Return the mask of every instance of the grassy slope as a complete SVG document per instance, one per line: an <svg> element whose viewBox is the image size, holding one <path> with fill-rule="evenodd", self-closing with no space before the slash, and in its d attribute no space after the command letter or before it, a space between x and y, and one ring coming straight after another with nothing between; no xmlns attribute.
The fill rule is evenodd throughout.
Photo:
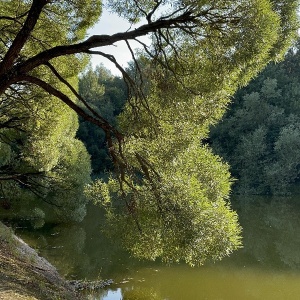
<svg viewBox="0 0 300 300"><path fill-rule="evenodd" d="M0 222L0 300L29 300L42 299L40 300L67 299L74 300L79 299L72 288L61 278L53 266L49 264L46 260L38 256L36 252L13 234L9 229Z"/></svg>

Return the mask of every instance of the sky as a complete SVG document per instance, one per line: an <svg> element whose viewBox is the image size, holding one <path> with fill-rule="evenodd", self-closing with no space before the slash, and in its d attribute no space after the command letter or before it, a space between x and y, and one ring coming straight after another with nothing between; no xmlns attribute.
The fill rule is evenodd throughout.
<svg viewBox="0 0 300 300"><path fill-rule="evenodd" d="M107 10L103 10L102 16L97 24L92 28L88 32L88 36L94 35L107 34L109 35L114 33L127 31L130 27L130 24L125 20L117 16L119 15L109 13ZM113 46L101 47L99 50L106 53L114 55L118 62L122 67L126 67L128 62L132 59L131 55L124 41L114 44ZM121 75L111 62L104 58L98 55L93 55L91 59L92 66L94 67L102 63L103 63L105 67L111 70L114 75ZM132 49L138 48L138 43L134 42L130 42ZM143 36L143 43L148 39ZM133 29L141 25L134 25ZM98 50L96 48L92 50Z"/></svg>

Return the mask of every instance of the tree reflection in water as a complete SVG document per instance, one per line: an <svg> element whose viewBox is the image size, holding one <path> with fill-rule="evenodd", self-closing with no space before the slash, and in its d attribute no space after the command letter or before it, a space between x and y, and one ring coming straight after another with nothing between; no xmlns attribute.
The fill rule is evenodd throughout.
<svg viewBox="0 0 300 300"><path fill-rule="evenodd" d="M103 223L99 209L94 207L89 208L87 216L83 222L77 225L71 224L67 225L47 226L38 231L21 231L21 236L32 245L39 248L39 252L53 263L61 273L70 278L95 280L112 278L116 281L111 290L104 291L91 295L89 299L96 300L124 300L197 299L204 299L215 300L222 296L222 299L262 299L267 300L284 299L295 300L300 293L300 287L298 283L300 279L300 203L296 197L284 198L254 197L237 196L232 199L233 208L238 212L243 231L243 241L244 247L221 262L194 269L183 265L175 265L167 268L158 262L145 262L134 259L120 247L120 243L116 240L107 238L100 233Z"/></svg>

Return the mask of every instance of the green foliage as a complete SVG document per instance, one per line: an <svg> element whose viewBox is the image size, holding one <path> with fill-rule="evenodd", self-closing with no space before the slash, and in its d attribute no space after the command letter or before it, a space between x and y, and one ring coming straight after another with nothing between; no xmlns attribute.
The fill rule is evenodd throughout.
<svg viewBox="0 0 300 300"><path fill-rule="evenodd" d="M0 108L1 112L0 121L0 149L1 197L0 204L2 208L10 209L4 214L10 217L30 219L36 227L42 226L44 220L59 221L79 221L83 219L87 200L82 193L83 187L90 179L91 168L89 156L83 144L75 138L78 127L77 115L58 99L33 85L17 84L8 88L5 93L1 95ZM87 29L95 23L101 13L102 1L85 0L83 1L57 1L49 3L41 12L35 26L21 50L16 63L21 63L43 51L59 45L67 45L80 41L85 37ZM0 8L1 41L0 50L2 59L21 29L27 17L32 1L13 1L1 1ZM77 84L77 74L84 66L87 60L85 55L77 55L52 59L51 64L61 76L73 84ZM39 78L73 98L72 94L67 88L53 73L48 66L42 65L33 70L30 75Z"/></svg>
<svg viewBox="0 0 300 300"><path fill-rule="evenodd" d="M203 21L199 28L193 28L199 38L192 40L188 32L161 30L169 40L176 40L176 50L166 42L164 52L160 54L161 49L153 48L153 52L158 52L156 59L160 64L151 61L151 53L147 53L152 69L145 67L146 71L141 73L146 83L146 97L138 96L129 100L118 119L121 132L125 135L122 151L114 158L119 172L119 176L111 176L108 182L97 181L86 189L86 194L95 202L102 203L107 212L107 217L114 231L122 236L125 245L135 256L154 260L159 257L167 263L183 261L193 266L202 264L209 259L215 260L220 259L241 246L240 231L236 213L232 211L228 202L231 181L227 165L202 142L207 139L210 126L220 119L229 102L229 98L240 85L244 85L251 78L269 61L278 59L284 52L294 32L290 27L287 39L282 40L281 34L285 27L294 23L280 17L281 6L274 10L274 4L269 1L218 1L212 5L205 1L193 1L190 5L201 15L206 7L216 17L222 15L225 19L233 14L242 16L237 27L234 21L219 25ZM121 15L134 22L144 13L136 5L136 10L132 9L133 1L111 1L111 7ZM244 141L250 145L254 137L264 141L264 128L260 128L251 139ZM171 9L188 4L180 1L173 3L165 2ZM153 7L153 1L143 1L144 12L150 13L148 6ZM281 2L282 7L293 7L294 3ZM260 156L264 149L263 143L255 155ZM168 65L168 70L161 67L166 60Z"/></svg>
<svg viewBox="0 0 300 300"><path fill-rule="evenodd" d="M24 105L14 105L14 115L9 115L10 111L2 118L11 118L16 114L24 121L15 128L9 129L1 129L1 148L2 156L0 168L2 173L17 179L13 181L1 181L1 198L8 202L11 209L8 214L12 215L27 218L42 225L44 219L61 220L69 220L79 221L84 217L86 200L82 193L83 187L89 181L90 169L90 160L83 143L74 138L78 124L76 115L64 107L57 99L47 96L39 95ZM55 207L56 217L53 213L50 203ZM36 114L31 113L36 110Z"/></svg>
<svg viewBox="0 0 300 300"><path fill-rule="evenodd" d="M101 202L106 208L113 229L119 228L120 233L125 240L125 244L136 256L153 260L158 256L168 263L184 260L191 265L200 265L208 258L220 259L223 255L227 255L239 245L237 218L223 198L227 196L229 188L228 173L217 157L213 156L209 150L205 148L193 147L188 152L178 156L173 162L159 161L160 168L155 169L160 175L160 180L149 182L144 180L142 184L134 184L135 193L128 188L120 191L118 183L112 177L107 185L102 182L98 181L88 189L88 193L95 202ZM115 204L117 194L123 197L125 193L127 204ZM129 206L130 214L125 214L120 205L126 210Z"/></svg>
<svg viewBox="0 0 300 300"><path fill-rule="evenodd" d="M298 74L299 55L298 48L293 48L287 55L284 61L276 65L271 64L247 87L237 92L233 101L232 108L227 114L219 125L212 129L211 140L215 151L229 162L233 175L238 179L235 188L236 193L259 194L289 194L293 185L299 182L299 164L300 160L299 153L299 139L300 135L299 120L300 113L299 104L299 82L300 78Z"/></svg>
<svg viewBox="0 0 300 300"><path fill-rule="evenodd" d="M111 75L111 72L102 65L99 65L94 71L90 66L79 78L79 93L101 116L113 125L116 125L116 117L121 111L127 96L127 89L123 80L119 77ZM80 119L80 126L77 134L78 138L84 142L91 157L93 175L98 176L106 171L112 169L112 163L107 150L105 135L102 129L95 125L81 118Z"/></svg>
<svg viewBox="0 0 300 300"><path fill-rule="evenodd" d="M209 120L208 115L204 118L199 119L199 111L202 115L208 104L201 98L186 98L186 102L198 100L202 110L194 111L194 107L174 96L172 101L177 102L179 107L162 102L172 100L158 97L153 92L147 99L147 103L154 115L159 114L159 119L149 113L147 109L140 109L138 117L140 122L134 122L129 104L120 117L120 123L127 132L132 134L128 135L123 151L128 163L135 168L134 174L127 174L121 187L116 179L111 178L107 184L98 181L88 189L87 193L96 202L101 202L106 208L113 229L120 228L125 245L129 249L137 256L154 260L157 256L169 263L184 260L191 265L199 265L209 258L218 259L240 246L239 235L240 230L235 213L231 211L226 201L230 188L229 174L225 165L204 146L200 147L198 137L205 137ZM119 197L124 198L123 206L115 199ZM211 113L211 119L214 120L214 113ZM140 177L139 173L143 174L143 178ZM124 214L124 210L130 212Z"/></svg>
<svg viewBox="0 0 300 300"><path fill-rule="evenodd" d="M167 263L183 261L191 265L200 265L209 259L218 260L240 247L240 230L236 214L231 210L227 201L231 182L228 167L201 142L207 138L210 126L220 119L229 101L229 97L239 86L244 84L252 77L271 59L276 59L286 50L283 45L278 49L281 31L285 28L284 20L280 18L280 12L272 10L272 4L268 1L241 1L237 6L231 1L218 1L211 10L217 14L228 16L229 11L244 15L239 25L228 22L224 31L205 22L196 30L201 39L191 42L189 35L178 31L164 33L171 39L176 38L176 53L171 46L157 59L163 61L168 57L169 72L156 65L154 71L148 68L142 75L147 81L147 97L131 99L118 119L120 129L125 135L123 148L116 162L119 166L120 177L110 177L107 183L97 181L86 189L86 194L95 202L102 203L107 212L107 218L116 232L119 227L126 247L139 257L155 260L158 256ZM138 6L133 9L131 1L112 1L110 6L121 15L134 22L144 13ZM265 131L261 127L252 137L244 141L246 147L252 144L253 139L260 139L262 144L254 155L259 156L263 154ZM195 0L192 4L195 11L203 12L203 7L210 4ZM153 3L145 0L141 5L147 12ZM181 1L172 4L181 8Z"/></svg>
<svg viewBox="0 0 300 300"><path fill-rule="evenodd" d="M237 219L228 202L231 181L227 165L202 142L207 139L210 126L219 120L227 107L230 97L240 85L244 85L270 61L281 58L296 33L296 0L271 1L267 0L167 1L110 1L108 7L133 23L144 17L147 24L127 32L111 35L97 35L81 41L88 27L94 24L101 11L101 1L52 1L22 1L19 7L15 1L0 6L4 16L0 18L0 24L4 30L0 51L4 56L2 66L5 74L0 73L1 103L5 112L2 118L4 142L10 149L1 146L1 151L8 156L2 161L19 174L26 172L42 173L45 177L38 178L39 193L45 194L45 200L55 204L60 212L65 212L61 205L71 206L76 219L82 217L82 202L77 196L75 207L70 200L78 194L68 191L71 186L82 187L89 169L85 149L74 137L76 126L75 118L53 96L58 98L86 119L101 127L105 132L115 171L107 183L97 182L86 189L87 195L105 206L110 223L117 232L121 230L126 247L139 257L154 259L158 257L169 263L183 260L192 265L200 265L209 259L220 259L240 247L240 229ZM141 56L145 65L150 61L150 67L140 71L146 80L137 77L137 83L146 85L133 93L118 119L117 128L113 128L115 115L121 112L123 105L121 81L113 78L102 68L84 73L79 86L81 95L87 98L77 105L66 81L73 85L77 83L75 77L86 61L85 53L91 53L90 49L141 37L152 32L152 46L144 45L146 51ZM24 179L4 182L5 192L25 203L31 198L27 174ZM250 146L254 137L264 142L264 127L244 142ZM24 30L20 31L31 4L30 15L37 25L24 24ZM43 217L43 209L39 207L33 211L35 220ZM91 132L89 126L82 125L83 134ZM95 138L102 140L102 134L97 132ZM263 144L255 155L261 156ZM35 8L40 9L41 14L35 16ZM101 54L113 62L113 56ZM132 81L125 75L127 82L132 88ZM94 142L91 138L89 149Z"/></svg>
<svg viewBox="0 0 300 300"><path fill-rule="evenodd" d="M67 44L71 42L80 41L85 35L88 28L95 24L98 19L102 9L101 1L95 0L77 0L73 1L61 1L51 2L49 6L43 11L34 30L34 32L26 46L22 51L28 54L37 53L44 48L49 48L52 46ZM9 16L12 18L16 17L22 22L12 22L12 20L7 18L1 18L1 31L5 39L14 38L19 31L30 7L32 1L25 1L11 0L9 1L1 1L0 8L1 16ZM45 30L45 28L51 28L51 30Z"/></svg>

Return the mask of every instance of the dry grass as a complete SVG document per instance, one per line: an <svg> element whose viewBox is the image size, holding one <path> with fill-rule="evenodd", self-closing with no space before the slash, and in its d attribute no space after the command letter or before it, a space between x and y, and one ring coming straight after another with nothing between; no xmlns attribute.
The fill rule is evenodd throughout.
<svg viewBox="0 0 300 300"><path fill-rule="evenodd" d="M0 300L72 300L79 299L72 287L71 287L60 277L55 268L42 258L38 256L36 252L21 240L14 236L10 230L0 222Z"/></svg>

